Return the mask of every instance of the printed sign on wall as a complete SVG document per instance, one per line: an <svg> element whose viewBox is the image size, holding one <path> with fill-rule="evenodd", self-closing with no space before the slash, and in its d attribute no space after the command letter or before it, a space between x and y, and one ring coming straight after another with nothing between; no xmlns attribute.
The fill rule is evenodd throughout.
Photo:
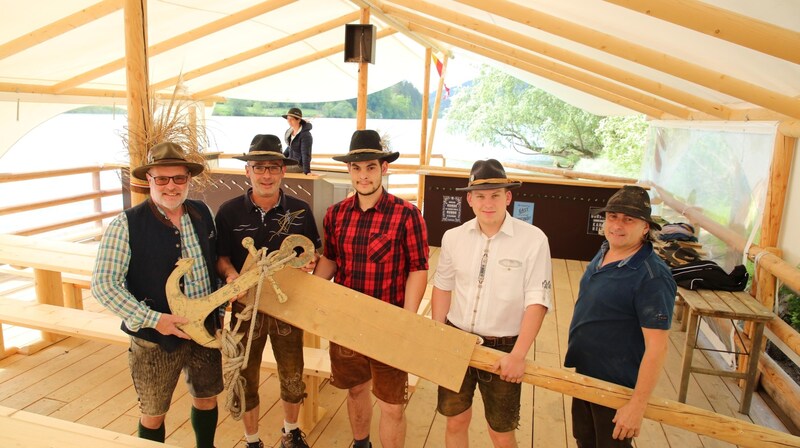
<svg viewBox="0 0 800 448"><path fill-rule="evenodd" d="M533 221L534 209L535 204L531 202L527 202L515 201L513 205L513 211L512 216L523 221L533 225Z"/></svg>
<svg viewBox="0 0 800 448"><path fill-rule="evenodd" d="M462 197L458 196L447 196L443 196L442 211L442 222L451 222L460 223L461 221Z"/></svg>
<svg viewBox="0 0 800 448"><path fill-rule="evenodd" d="M598 211L602 209L602 207L589 207L589 213L587 234L592 235L602 235L602 226L604 222L604 215Z"/></svg>

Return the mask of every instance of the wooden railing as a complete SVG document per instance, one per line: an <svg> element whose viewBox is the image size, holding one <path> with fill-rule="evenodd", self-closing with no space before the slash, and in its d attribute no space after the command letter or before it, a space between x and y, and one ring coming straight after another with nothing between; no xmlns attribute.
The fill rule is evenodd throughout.
<svg viewBox="0 0 800 448"><path fill-rule="evenodd" d="M122 188L106 189L101 188L100 173L104 171L118 170L119 166L102 166L80 167L57 170L16 173L0 173L0 183L8 183L40 179L48 179L79 174L91 174L92 189L88 192L30 203L0 207L0 217L62 205L86 201L94 201L94 212L87 215L60 220L45 224L8 232L17 235L28 236L71 227L86 223L95 222L98 233L101 231L103 219L115 216L120 213L121 209L103 211L102 198L107 197L121 195ZM58 193L58 188L53 188L54 195Z"/></svg>

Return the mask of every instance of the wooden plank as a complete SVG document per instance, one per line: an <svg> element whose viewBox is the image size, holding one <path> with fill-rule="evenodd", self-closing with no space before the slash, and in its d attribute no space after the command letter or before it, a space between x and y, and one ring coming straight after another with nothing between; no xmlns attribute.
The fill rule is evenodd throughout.
<svg viewBox="0 0 800 448"><path fill-rule="evenodd" d="M118 355L120 351L115 347L110 348L106 344L90 341L77 349L60 357L57 362L40 367L41 372L33 372L41 377L46 377L48 381L39 381L26 387L22 388L2 401L3 405L19 409L26 407L56 390L74 381L79 380Z"/></svg>
<svg viewBox="0 0 800 448"><path fill-rule="evenodd" d="M750 310L752 316L758 316L750 318L753 320L761 320L770 321L774 316L774 314L751 296L748 293L741 291L731 293L735 298Z"/></svg>
<svg viewBox="0 0 800 448"><path fill-rule="evenodd" d="M3 448L50 448L54 446L69 448L90 448L111 447L152 448L170 446L139 438L61 420L49 417L0 406L0 431L3 435Z"/></svg>
<svg viewBox="0 0 800 448"><path fill-rule="evenodd" d="M749 316L753 314L754 310L747 306L746 302L743 301L738 297L732 293L727 291L714 291L719 298L723 301L736 313L743 316ZM745 293L748 297L750 295Z"/></svg>
<svg viewBox="0 0 800 448"><path fill-rule="evenodd" d="M91 276L96 254L97 246L70 242L44 240L28 237L12 235L0 235L0 263L29 267L51 271Z"/></svg>
<svg viewBox="0 0 800 448"><path fill-rule="evenodd" d="M129 336L120 330L121 321L118 317L108 314L21 301L0 297L0 322L12 323L30 328L48 331L59 334L108 343L129 346ZM330 361L326 350L304 347L305 367L304 374L326 378L330 376ZM277 371L277 365L269 343L265 348L262 367Z"/></svg>
<svg viewBox="0 0 800 448"><path fill-rule="evenodd" d="M13 323L31 328L50 331L61 334L110 343L127 345L129 341L129 336L120 330L120 319L112 315L28 302L23 302L4 298L0 298L0 321Z"/></svg>
<svg viewBox="0 0 800 448"><path fill-rule="evenodd" d="M742 446L754 448L800 446L800 437L791 435L738 420L699 408L652 395L648 402L645 417L700 434L708 435L717 439L736 443ZM547 368L531 363L526 364L524 382L617 409L629 401L632 390L621 386L563 370ZM471 366L488 371L502 353L485 347L477 346L474 351L470 362Z"/></svg>
<svg viewBox="0 0 800 448"><path fill-rule="evenodd" d="M471 355L476 343L476 337L441 323L427 319L371 297L296 269L287 268L276 273L274 277L289 300L284 303L279 303L274 289L268 286L263 288L259 304L259 310L314 334L388 364L454 390L459 389ZM391 345L392 350L386 350L387 345ZM359 325L349 325L355 322Z"/></svg>

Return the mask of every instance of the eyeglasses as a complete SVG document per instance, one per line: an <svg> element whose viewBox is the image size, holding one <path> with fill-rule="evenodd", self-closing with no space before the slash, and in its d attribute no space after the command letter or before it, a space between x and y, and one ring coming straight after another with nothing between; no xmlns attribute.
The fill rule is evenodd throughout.
<svg viewBox="0 0 800 448"><path fill-rule="evenodd" d="M181 185L186 184L190 177L189 175L164 176L153 176L148 173L149 177L154 180L154 183L159 186L163 186L168 185L171 179L176 185Z"/></svg>
<svg viewBox="0 0 800 448"><path fill-rule="evenodd" d="M284 165L248 165L254 173L259 174L264 174L268 170L270 174L274 174L273 175L281 173Z"/></svg>

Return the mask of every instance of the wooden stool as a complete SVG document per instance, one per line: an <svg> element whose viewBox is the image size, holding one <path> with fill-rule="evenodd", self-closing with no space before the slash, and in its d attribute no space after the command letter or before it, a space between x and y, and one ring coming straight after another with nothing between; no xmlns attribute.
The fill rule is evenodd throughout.
<svg viewBox="0 0 800 448"><path fill-rule="evenodd" d="M691 372L745 379L745 387L741 396L739 412L748 414L756 381L758 362L765 324L773 318L773 314L749 295L743 292L733 292L710 290L702 290L694 291L679 287L678 292L679 297L685 301L687 308L684 312L684 323L688 321L688 328L683 359L681 375L681 381L678 400L685 403ZM703 316L755 322L749 350L748 364L745 372L734 372L722 370L700 368L691 366L694 349L707 350L696 346L700 320ZM739 336L739 330L734 323L734 330Z"/></svg>

